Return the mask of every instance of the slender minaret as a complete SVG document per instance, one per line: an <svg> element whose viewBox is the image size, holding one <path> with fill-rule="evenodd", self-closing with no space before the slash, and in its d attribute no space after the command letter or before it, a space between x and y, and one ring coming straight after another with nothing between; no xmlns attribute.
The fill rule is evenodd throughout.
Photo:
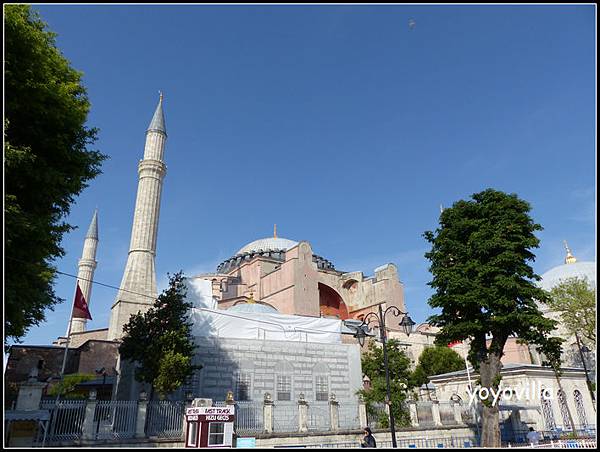
<svg viewBox="0 0 600 452"><path fill-rule="evenodd" d="M146 133L146 139L143 160L140 161L138 169L139 177L138 187L128 259L118 294L112 308L108 336L109 341L119 339L122 335L123 325L127 323L131 315L140 312L144 312L151 307L157 295L155 268L156 242L158 226L163 178L166 173L166 166L163 161L164 146L167 136L162 105L163 97L161 92L159 102Z"/></svg>
<svg viewBox="0 0 600 452"><path fill-rule="evenodd" d="M91 295L94 272L97 265L95 258L98 244L98 226L97 219L98 213L96 209L86 235L81 258L78 264L78 274L77 281L89 308ZM82 332L86 330L87 319L84 318L72 317L70 333Z"/></svg>

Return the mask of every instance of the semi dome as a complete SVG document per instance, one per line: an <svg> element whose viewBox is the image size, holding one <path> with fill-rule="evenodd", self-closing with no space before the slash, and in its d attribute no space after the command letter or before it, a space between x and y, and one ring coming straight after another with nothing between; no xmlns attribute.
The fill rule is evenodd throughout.
<svg viewBox="0 0 600 452"><path fill-rule="evenodd" d="M596 264L593 262L575 262L561 265L553 268L541 275L542 279L538 284L543 289L549 291L563 280L570 278L576 277L580 278L587 277L588 281L594 286L596 285Z"/></svg>
<svg viewBox="0 0 600 452"><path fill-rule="evenodd" d="M240 303L233 306L227 309L227 310L231 312L244 313L278 313L277 309L267 304L257 303L256 302L252 303L244 302L245 303Z"/></svg>
<svg viewBox="0 0 600 452"><path fill-rule="evenodd" d="M263 251L267 251L286 250L291 248L298 244L298 242L291 240L283 238L278 238L271 237L267 238L256 240L246 245L239 250L236 255L247 253L257 252L261 250Z"/></svg>

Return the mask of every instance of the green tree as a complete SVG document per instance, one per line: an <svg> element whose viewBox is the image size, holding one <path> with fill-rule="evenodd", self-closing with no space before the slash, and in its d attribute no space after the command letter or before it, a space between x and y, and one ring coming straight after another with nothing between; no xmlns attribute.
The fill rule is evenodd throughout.
<svg viewBox="0 0 600 452"><path fill-rule="evenodd" d="M55 396L60 395L62 399L86 399L87 391L75 388L81 383L95 379L95 375L91 374L78 374L71 374L63 376L61 381L51 387L48 391L48 395Z"/></svg>
<svg viewBox="0 0 600 452"><path fill-rule="evenodd" d="M419 386L429 383L429 377L449 372L459 371L465 369L465 362L461 356L449 347L445 346L426 347L419 357L417 366L413 372L411 379L414 385Z"/></svg>
<svg viewBox="0 0 600 452"><path fill-rule="evenodd" d="M152 307L146 312L132 315L128 323L123 326L124 334L119 350L122 359L137 363L135 377L138 381L147 383L163 397L177 389L186 382L199 367L192 364L192 358L196 347L191 334L192 323L189 318L189 310L193 304L185 300L186 294L185 279L181 271L169 277L169 287L160 294Z"/></svg>
<svg viewBox="0 0 600 452"><path fill-rule="evenodd" d="M85 127L90 104L81 81L82 74L72 68L55 44L55 34L46 30L46 24L26 5L6 5L4 9L5 51L5 120L4 124L5 228L5 347L9 338L18 343L31 326L37 325L45 319L45 311L62 301L53 291L56 270L51 261L65 254L60 244L64 233L74 228L64 221L75 198L100 171L101 162L107 157L96 151L87 150L96 141L97 129Z"/></svg>
<svg viewBox="0 0 600 452"><path fill-rule="evenodd" d="M596 294L586 278L579 278L575 277L566 279L551 289L548 305L551 309L560 313L562 323L571 334L578 335L582 342L583 342L591 348L596 348Z"/></svg>
<svg viewBox="0 0 600 452"><path fill-rule="evenodd" d="M490 189L472 195L472 200L461 200L442 212L438 229L434 232L426 231L423 236L433 247L425 256L431 261L430 269L433 279L429 284L435 291L429 301L431 307L441 309L441 313L430 317L428 321L441 328L435 342L442 346L455 341L470 340L469 360L479 372L482 388L497 389L500 382L501 359L506 341L511 336L517 336L530 344L534 344L556 370L560 365L561 340L548 335L557 326L555 321L545 318L537 307L536 301L548 302L548 294L534 284L540 278L528 264L536 258L531 250L539 246L539 241L533 232L543 229L529 217L530 205L514 195ZM500 440L498 407L489 400L482 403L482 447L500 447Z"/></svg>
<svg viewBox="0 0 600 452"><path fill-rule="evenodd" d="M401 348L398 340L391 339L386 342L390 383L390 408L398 425L403 426L410 426L410 415L405 405L407 397L407 392L410 388L411 366L410 360ZM371 341L367 350L362 356L361 360L363 373L368 376L371 382L371 388L358 391L365 401L368 411L372 412L374 403L386 403L386 385L384 360L382 347ZM385 420L381 419L383 426L387 428L387 415Z"/></svg>

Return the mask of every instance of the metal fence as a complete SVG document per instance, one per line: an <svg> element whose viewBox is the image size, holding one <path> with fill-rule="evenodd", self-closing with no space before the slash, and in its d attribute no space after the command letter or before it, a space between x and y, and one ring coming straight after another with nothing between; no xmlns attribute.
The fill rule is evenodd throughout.
<svg viewBox="0 0 600 452"><path fill-rule="evenodd" d="M383 428L389 426L389 416L388 416L385 404L381 403L373 403L367 405L366 409L367 413L367 424L370 428L374 429Z"/></svg>
<svg viewBox="0 0 600 452"><path fill-rule="evenodd" d="M292 402L276 401L273 406L273 428L274 432L280 432L284 433L293 432L297 432L299 429L298 411L298 406L296 402Z"/></svg>
<svg viewBox="0 0 600 452"><path fill-rule="evenodd" d="M235 408L235 429L236 433L241 434L260 433L264 431L263 412L263 402L247 401L237 401Z"/></svg>
<svg viewBox="0 0 600 452"><path fill-rule="evenodd" d="M56 401L42 401L39 409L50 410L50 427L47 439L47 443L79 440L82 435L87 402L86 400L63 400L59 401L57 406Z"/></svg>
<svg viewBox="0 0 600 452"><path fill-rule="evenodd" d="M352 405L348 408L339 404L339 428L342 430L349 430L360 429L359 405Z"/></svg>
<svg viewBox="0 0 600 452"><path fill-rule="evenodd" d="M463 437L420 438L410 439L397 439L397 448L462 448L477 447L479 443L476 438L465 436ZM275 446L275 448L341 448L345 449L350 448L361 448L360 440L349 442L339 442L289 445L283 446ZM377 448L392 448L392 441L377 441Z"/></svg>
<svg viewBox="0 0 600 452"><path fill-rule="evenodd" d="M95 429L95 435L96 439L116 439L131 438L135 437L138 401L108 401L98 401L96 407L94 415Z"/></svg>
<svg viewBox="0 0 600 452"><path fill-rule="evenodd" d="M544 430L538 431L540 443L548 443L552 441L564 440L573 435L573 431L568 429L568 431L558 428L551 430ZM530 430L524 429L520 429L518 430L511 430L509 435L502 432L502 442L511 445L527 444L530 441L526 438ZM578 439L595 438L596 436L596 430L595 426L583 426L579 427L576 427L575 433Z"/></svg>
<svg viewBox="0 0 600 452"><path fill-rule="evenodd" d="M396 442L399 448L460 448L477 447L479 443L476 437L466 436L460 436L456 437L423 438L400 439Z"/></svg>
<svg viewBox="0 0 600 452"><path fill-rule="evenodd" d="M314 402L308 405L308 430L317 432L318 431L327 431L331 430L331 425L329 403L318 403Z"/></svg>
<svg viewBox="0 0 600 452"><path fill-rule="evenodd" d="M148 403L145 432L148 437L171 438L181 438L183 434L183 427L185 408L185 402L179 401L171 401L165 400L163 401L152 401Z"/></svg>
<svg viewBox="0 0 600 452"><path fill-rule="evenodd" d="M556 441L552 440L534 445L529 444L527 445L520 445L514 446L510 444L507 446L510 448L545 448L543 449L552 448L588 448L593 449L597 448L597 441L594 439L584 439L580 440L562 440Z"/></svg>

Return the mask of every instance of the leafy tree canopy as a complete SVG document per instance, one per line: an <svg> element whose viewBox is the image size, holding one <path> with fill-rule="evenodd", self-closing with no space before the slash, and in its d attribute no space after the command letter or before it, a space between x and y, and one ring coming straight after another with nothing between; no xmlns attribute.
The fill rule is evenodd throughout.
<svg viewBox="0 0 600 452"><path fill-rule="evenodd" d="M429 301L431 307L440 308L442 312L429 318L431 323L442 328L435 341L441 345L471 339L469 359L475 368L491 354L501 357L507 337L513 335L538 346L540 351L555 365L560 360L560 340L547 335L555 328L556 322L543 316L535 301L548 302L548 294L534 284L540 279L529 264L536 258L531 250L539 246L539 241L533 233L543 228L529 217L530 205L515 195L489 189L471 196L472 200L456 202L452 207L444 210L440 217L440 226L435 232L427 231L423 235L433 248L425 255L431 262L430 271L433 277L429 285L436 291ZM488 346L485 338L492 338Z"/></svg>
<svg viewBox="0 0 600 452"><path fill-rule="evenodd" d="M48 394L52 396L56 396L60 394L61 398L72 399L81 399L86 398L87 391L75 388L77 385L84 382L92 380L97 377L92 374L77 374L64 375L62 380L53 386L48 390Z"/></svg>
<svg viewBox="0 0 600 452"><path fill-rule="evenodd" d="M165 396L177 389L200 367L192 364L192 358L196 347L191 334L192 323L189 318L189 310L192 306L191 302L185 301L186 291L183 273L179 272L169 278L169 287L159 295L152 308L144 313L139 313L131 316L129 321L124 327L124 335L118 351L123 359L137 362L136 379L141 382L149 383L161 396Z"/></svg>
<svg viewBox="0 0 600 452"><path fill-rule="evenodd" d="M419 386L429 383L429 377L445 373L457 371L465 369L465 362L461 356L449 347L445 346L426 347L419 357L418 363L412 375L413 384Z"/></svg>
<svg viewBox="0 0 600 452"><path fill-rule="evenodd" d="M64 221L75 198L100 171L101 162L107 157L96 151L87 150L97 139L97 129L85 127L90 104L81 80L82 74L71 67L69 62L55 45L55 34L46 30L46 24L26 5L6 5L4 9L5 51L5 120L4 124L5 188L5 347L9 338L19 342L31 326L37 325L45 319L44 311L63 301L55 294L52 286L55 276L53 260L65 254L60 245L63 234L74 228Z"/></svg>
<svg viewBox="0 0 600 452"><path fill-rule="evenodd" d="M410 415L405 405L407 393L411 386L411 361L400 347L398 340L391 339L386 342L390 383L390 407L394 414L394 418L398 424L406 426L410 425ZM359 393L365 401L367 409L371 409L374 403L386 403L386 390L385 369L383 353L383 349L373 341L369 345L367 352L362 355L362 371L371 380L371 389L360 389Z"/></svg>
<svg viewBox="0 0 600 452"><path fill-rule="evenodd" d="M560 313L563 324L570 333L579 335L580 339L590 347L596 348L596 293L586 278L569 278L561 282L551 290L548 304L551 309Z"/></svg>

